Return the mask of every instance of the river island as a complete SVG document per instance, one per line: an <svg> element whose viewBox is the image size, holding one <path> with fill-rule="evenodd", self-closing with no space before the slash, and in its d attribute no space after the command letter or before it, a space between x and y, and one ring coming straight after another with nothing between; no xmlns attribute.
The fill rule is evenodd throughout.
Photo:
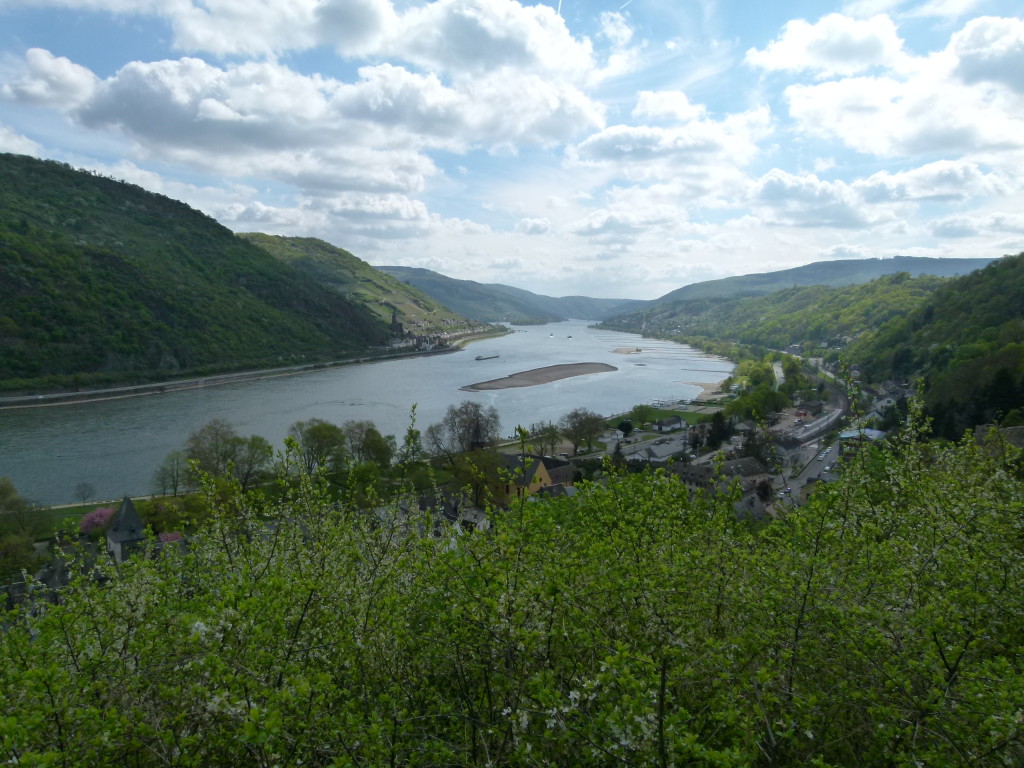
<svg viewBox="0 0 1024 768"><path fill-rule="evenodd" d="M484 391L533 386L548 383L566 378L619 370L614 366L603 363L588 362L584 363L560 364L519 372L500 378L477 383L461 387L461 391Z"/></svg>

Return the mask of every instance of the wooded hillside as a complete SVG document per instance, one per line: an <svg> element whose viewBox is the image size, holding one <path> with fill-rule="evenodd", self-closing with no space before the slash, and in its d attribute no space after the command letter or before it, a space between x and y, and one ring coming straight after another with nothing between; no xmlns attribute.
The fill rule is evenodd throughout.
<svg viewBox="0 0 1024 768"><path fill-rule="evenodd" d="M299 272L366 308L384 323L391 323L393 309L397 312L398 320L408 327L427 332L443 329L450 330L455 326L467 326L469 322L420 290L374 267L345 250L315 238L284 237L255 233L242 233L242 238L261 247L276 258L290 265Z"/></svg>
<svg viewBox="0 0 1024 768"><path fill-rule="evenodd" d="M861 367L868 379L925 377L925 395L941 435L956 439L966 427L994 420L1004 421L1015 410L1024 408L1024 254L1003 258L972 274L943 283L927 298L891 320L876 333L860 337L849 349L849 359ZM1024 424L1024 411L1012 419L1014 425Z"/></svg>
<svg viewBox="0 0 1024 768"><path fill-rule="evenodd" d="M141 380L191 372L298 363L341 355L386 341L386 328L372 314L231 233L209 217L179 202L125 183L73 169L61 163L7 154L0 155L0 386L8 388Z"/></svg>

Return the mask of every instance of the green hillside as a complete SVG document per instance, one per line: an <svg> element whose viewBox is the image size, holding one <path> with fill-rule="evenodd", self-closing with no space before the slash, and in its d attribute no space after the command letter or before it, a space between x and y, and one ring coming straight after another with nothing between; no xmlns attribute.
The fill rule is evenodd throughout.
<svg viewBox="0 0 1024 768"><path fill-rule="evenodd" d="M274 236L257 233L245 233L240 236L259 246L278 259L290 265L299 272L343 295L351 301L366 308L384 322L391 323L393 310L397 311L399 321L409 328L420 329L425 332L469 325L468 321L422 291L372 266L345 250L318 239Z"/></svg>
<svg viewBox="0 0 1024 768"><path fill-rule="evenodd" d="M524 290L501 284L482 284L474 281L454 279L426 269L395 266L383 266L378 269L418 289L465 317L485 322L505 322L521 324L556 322L570 318L597 320L632 310L644 302L617 299L597 299L579 296L562 297L558 298L540 295Z"/></svg>
<svg viewBox="0 0 1024 768"><path fill-rule="evenodd" d="M617 317L603 323L608 328L660 336L706 337L777 349L794 344L810 346L827 346L845 337L858 336L881 328L884 324L917 306L947 281L943 278L927 277L911 278L906 272L879 278L864 284L841 287L815 286L790 288L762 296L722 299L701 299L660 304L643 313Z"/></svg>
<svg viewBox="0 0 1024 768"><path fill-rule="evenodd" d="M925 395L940 432L954 438L967 426L1006 416L1016 409L1024 408L1024 254L1003 258L970 275L947 281L916 307L890 321L876 333L857 340L848 351L851 361L859 365L867 379L876 380L924 376L927 384ZM1024 414L1014 419L1024 422Z"/></svg>
<svg viewBox="0 0 1024 768"><path fill-rule="evenodd" d="M52 162L0 153L0 386L6 389L131 381L188 373L296 363L343 355L386 341L387 329L373 314L237 236L207 216L182 203L134 186Z"/></svg>
<svg viewBox="0 0 1024 768"><path fill-rule="evenodd" d="M801 286L825 286L836 287L864 283L886 275L904 272L915 277L925 275L948 277L965 275L988 264L992 259L979 258L971 259L912 257L898 256L890 259L859 259L818 262L790 269L731 277L688 285L671 292L651 303L648 307L685 300L730 298L766 294Z"/></svg>

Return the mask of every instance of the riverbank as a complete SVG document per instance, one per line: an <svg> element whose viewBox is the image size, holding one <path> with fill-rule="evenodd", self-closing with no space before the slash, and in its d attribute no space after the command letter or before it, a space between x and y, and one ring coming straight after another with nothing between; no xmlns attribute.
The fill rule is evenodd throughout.
<svg viewBox="0 0 1024 768"><path fill-rule="evenodd" d="M460 391L485 391L534 386L572 377L619 370L614 366L602 363L574 363L556 365L520 372L504 377L460 387Z"/></svg>
<svg viewBox="0 0 1024 768"><path fill-rule="evenodd" d="M126 386L82 391L0 397L0 410L35 408L156 395L185 390L199 389L256 380L298 375L338 367L445 354L461 351L472 341L506 335L508 330L499 332L477 333L453 341L451 345L442 349L389 352L355 358L268 369L262 369Z"/></svg>

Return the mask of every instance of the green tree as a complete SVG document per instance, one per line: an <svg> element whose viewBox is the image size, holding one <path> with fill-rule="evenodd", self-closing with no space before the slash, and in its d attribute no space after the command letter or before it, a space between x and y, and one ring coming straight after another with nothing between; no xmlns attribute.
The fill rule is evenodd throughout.
<svg viewBox="0 0 1024 768"><path fill-rule="evenodd" d="M380 467L382 471L390 468L396 449L395 441L393 436L383 436L375 427L371 427L365 434L361 453L366 456L368 460Z"/></svg>
<svg viewBox="0 0 1024 768"><path fill-rule="evenodd" d="M345 467L345 447L346 439L344 431L336 425L318 418L308 420L295 422L289 429L289 435L297 441L299 462L307 474L314 474L322 470L334 474Z"/></svg>
<svg viewBox="0 0 1024 768"><path fill-rule="evenodd" d="M563 416L559 423L563 436L568 440L572 447L574 455L578 453L579 447L583 442L588 442L588 447L592 448L592 442L605 428L604 419L598 414L585 408L576 408Z"/></svg>
<svg viewBox="0 0 1024 768"><path fill-rule="evenodd" d="M273 455L272 447L265 438L254 435L247 438L240 436L229 423L221 419L215 419L190 435L186 441L185 454L189 461L195 462L197 470L217 478L232 478L239 482L245 491L261 479L269 466Z"/></svg>
<svg viewBox="0 0 1024 768"><path fill-rule="evenodd" d="M47 524L43 513L17 492L13 482L7 477L0 477L0 583L5 583L8 579L16 578L22 569L34 566L38 562L33 545L35 540L47 533Z"/></svg>
<svg viewBox="0 0 1024 768"><path fill-rule="evenodd" d="M630 414L634 423L637 427L641 428L648 424L653 420L655 413L654 407L649 404L641 403L633 406Z"/></svg>
<svg viewBox="0 0 1024 768"><path fill-rule="evenodd" d="M211 495L212 517L188 548L118 567L103 561L70 582L57 605L31 605L5 615L0 640L0 759L17 764L250 765L459 765L698 766L911 765L1002 767L1024 762L1024 733L1020 721L1024 624L1019 511L1024 505L1019 451L1002 445L924 443L917 410L904 437L852 455L841 478L780 519L753 527L737 520L729 496L693 495L668 473L610 474L569 498L526 500L490 514L486 536L438 527L407 500L338 506L320 478L304 476L279 500L257 493L224 499Z"/></svg>

